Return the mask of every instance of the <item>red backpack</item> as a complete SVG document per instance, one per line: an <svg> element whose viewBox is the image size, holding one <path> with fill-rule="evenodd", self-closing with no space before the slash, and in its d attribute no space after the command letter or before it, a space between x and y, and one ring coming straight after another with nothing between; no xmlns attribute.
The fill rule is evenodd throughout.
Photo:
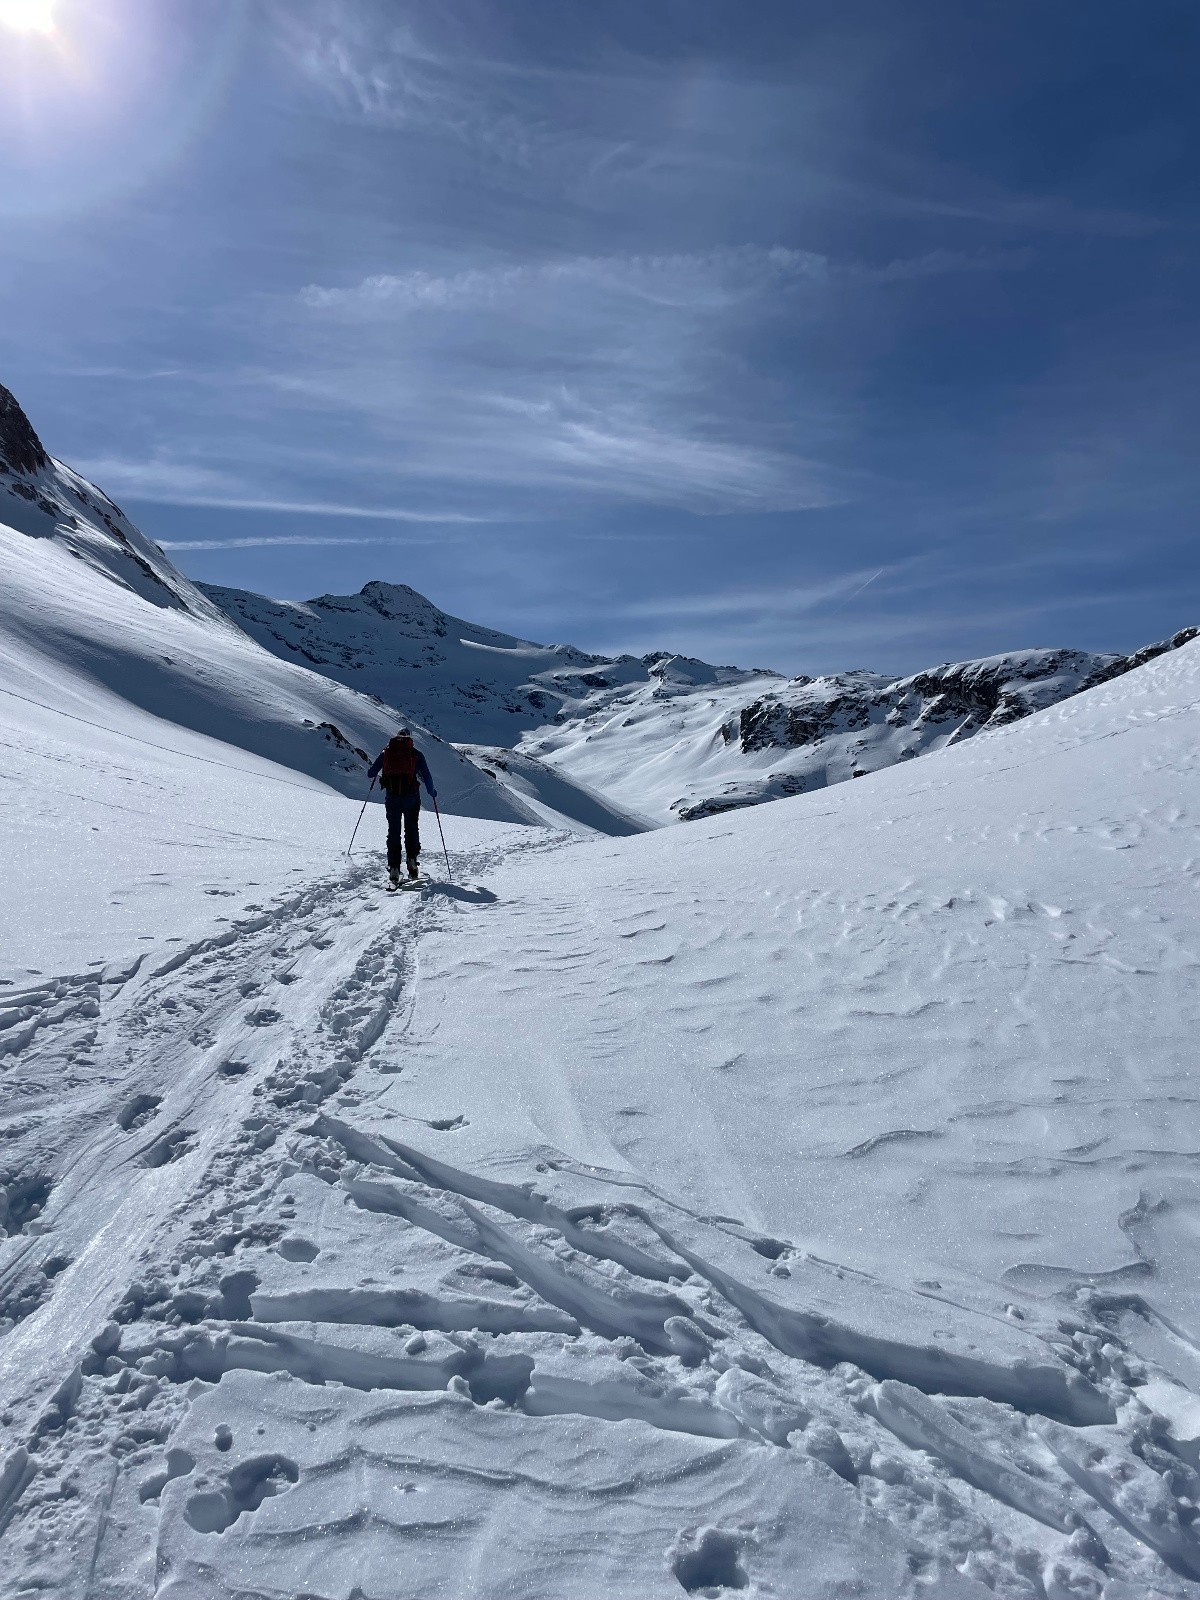
<svg viewBox="0 0 1200 1600"><path fill-rule="evenodd" d="M398 791L416 787L417 761L417 752L410 736L398 735L390 740L383 753L382 778L384 789L392 790L393 784Z"/></svg>

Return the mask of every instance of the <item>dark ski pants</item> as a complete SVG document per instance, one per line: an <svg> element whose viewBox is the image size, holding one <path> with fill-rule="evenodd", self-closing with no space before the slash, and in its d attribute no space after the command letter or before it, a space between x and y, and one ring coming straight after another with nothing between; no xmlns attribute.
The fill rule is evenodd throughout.
<svg viewBox="0 0 1200 1600"><path fill-rule="evenodd" d="M420 854L419 819L421 802L419 793L415 796L386 795L385 808L388 826L387 843L388 869L401 869L406 859L416 862Z"/></svg>

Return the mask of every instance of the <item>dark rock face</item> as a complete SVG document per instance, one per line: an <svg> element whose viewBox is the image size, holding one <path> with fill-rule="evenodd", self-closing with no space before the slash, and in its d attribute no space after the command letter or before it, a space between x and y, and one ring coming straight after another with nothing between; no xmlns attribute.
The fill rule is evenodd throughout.
<svg viewBox="0 0 1200 1600"><path fill-rule="evenodd" d="M11 392L0 384L0 474L30 476L49 466L49 458L27 417Z"/></svg>
<svg viewBox="0 0 1200 1600"><path fill-rule="evenodd" d="M1019 662L971 662L944 666L916 674L896 686L891 696L902 719L904 699L915 696L921 703L920 718L927 722L967 719L973 732L984 727L999 727L1020 719L1063 695L1078 691L1070 684L1073 676L1085 681L1090 670L1096 670L1096 658L1067 649L1042 652L1040 657L1022 657ZM1051 697L1028 694L1030 686L1049 679L1059 679L1062 687Z"/></svg>
<svg viewBox="0 0 1200 1600"><path fill-rule="evenodd" d="M784 691L766 695L741 710L735 732L743 751L751 753L772 748L791 749L816 745L831 736L864 730L876 724L931 735L953 723L949 743L956 743L982 730L1003 727L1122 670L1125 659L1064 649L1025 652L1012 656L940 665L897 681L866 672L809 682L795 679Z"/></svg>
<svg viewBox="0 0 1200 1600"><path fill-rule="evenodd" d="M872 690L854 685L812 704L788 704L771 695L763 697L742 708L739 714L737 733L742 750L751 753L771 748L794 748L815 743L832 733L853 731L869 726ZM797 686L805 686L809 680L792 680Z"/></svg>

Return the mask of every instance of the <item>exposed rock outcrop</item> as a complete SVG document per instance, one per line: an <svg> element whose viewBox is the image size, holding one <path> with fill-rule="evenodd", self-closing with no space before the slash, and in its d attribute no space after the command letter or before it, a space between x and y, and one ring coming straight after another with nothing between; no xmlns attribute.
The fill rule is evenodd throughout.
<svg viewBox="0 0 1200 1600"><path fill-rule="evenodd" d="M0 474L29 477L50 466L50 459L24 411L9 390L0 384Z"/></svg>

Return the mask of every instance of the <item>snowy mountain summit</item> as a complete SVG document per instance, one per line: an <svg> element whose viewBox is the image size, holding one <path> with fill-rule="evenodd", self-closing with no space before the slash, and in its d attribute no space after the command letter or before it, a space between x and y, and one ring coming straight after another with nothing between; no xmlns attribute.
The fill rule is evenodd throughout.
<svg viewBox="0 0 1200 1600"><path fill-rule="evenodd" d="M205 593L263 646L287 658L299 656L315 668L364 692L407 705L444 738L467 744L512 746L528 730L554 720L573 720L617 699L626 700L645 690L662 695L672 688L748 681L762 675L715 667L666 652L611 658L561 644L543 645L451 616L409 586L370 581L357 595L325 595L307 602L273 601L249 592L205 585Z"/></svg>

